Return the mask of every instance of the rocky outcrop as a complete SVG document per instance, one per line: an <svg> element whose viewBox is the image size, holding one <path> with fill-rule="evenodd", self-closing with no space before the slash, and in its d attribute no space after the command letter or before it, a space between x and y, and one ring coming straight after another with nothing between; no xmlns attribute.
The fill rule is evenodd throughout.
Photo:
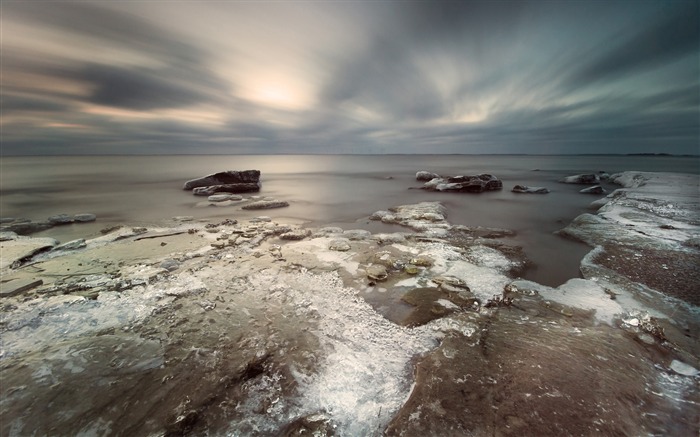
<svg viewBox="0 0 700 437"><path fill-rule="evenodd" d="M459 192L474 193L480 193L486 191L501 190L503 187L502 181L490 174L481 174L472 176L460 176L440 178L435 178L424 184L423 189L431 191Z"/></svg>
<svg viewBox="0 0 700 437"><path fill-rule="evenodd" d="M515 185L511 191L515 193L538 194L545 194L550 193L548 189L544 187L532 187L520 185Z"/></svg>
<svg viewBox="0 0 700 437"><path fill-rule="evenodd" d="M13 232L19 235L28 235L50 229L55 226L76 223L82 223L96 221L96 214L84 213L75 215L65 214L59 214L48 217L46 221L34 222L28 219L5 219L0 228L0 232Z"/></svg>
<svg viewBox="0 0 700 437"><path fill-rule="evenodd" d="M185 183L183 187L184 190L191 190L198 187L205 187L217 185L221 185L247 183L258 183L260 178L260 170L245 170L243 171L229 171L221 172L190 180Z"/></svg>
<svg viewBox="0 0 700 437"><path fill-rule="evenodd" d="M217 193L235 193L256 192L260 190L260 182L250 182L248 183L235 183L197 187L192 190L193 194L199 196L211 196Z"/></svg>
<svg viewBox="0 0 700 437"><path fill-rule="evenodd" d="M596 174L580 174L566 177L559 181L563 183L574 184L598 184L600 181L600 177Z"/></svg>

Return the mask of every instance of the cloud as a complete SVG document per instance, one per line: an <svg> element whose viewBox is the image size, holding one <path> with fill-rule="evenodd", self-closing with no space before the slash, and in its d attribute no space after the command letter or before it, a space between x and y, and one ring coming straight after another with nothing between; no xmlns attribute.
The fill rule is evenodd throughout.
<svg viewBox="0 0 700 437"><path fill-rule="evenodd" d="M654 23L621 42L609 41L607 45L612 48L602 50L591 57L589 62L573 74L572 80L573 84L588 85L602 80L615 79L631 75L661 66L680 58L690 55L694 55L696 65L700 46L700 2L675 2L679 9L663 13L659 19Z"/></svg>

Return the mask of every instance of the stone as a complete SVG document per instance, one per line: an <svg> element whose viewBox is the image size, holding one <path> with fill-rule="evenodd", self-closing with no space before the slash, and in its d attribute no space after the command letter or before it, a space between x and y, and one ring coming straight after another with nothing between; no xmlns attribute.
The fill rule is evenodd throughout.
<svg viewBox="0 0 700 437"><path fill-rule="evenodd" d="M423 188L430 191L453 192L478 193L488 191L499 190L503 188L502 182L495 176L488 174L481 174L473 176L460 176L441 178L435 178L424 184Z"/></svg>
<svg viewBox="0 0 700 437"><path fill-rule="evenodd" d="M415 257L410 260L410 263L417 266L427 267L431 267L434 263L433 259L427 256L421 255Z"/></svg>
<svg viewBox="0 0 700 437"><path fill-rule="evenodd" d="M268 216L258 216L251 219L250 220L251 223L256 223L271 222L271 218Z"/></svg>
<svg viewBox="0 0 700 437"><path fill-rule="evenodd" d="M18 236L15 232L7 231L4 231L0 232L0 242L15 240L19 237Z"/></svg>
<svg viewBox="0 0 700 437"><path fill-rule="evenodd" d="M76 239L63 244L57 246L53 248L53 251L67 251L80 249L86 247L86 243L85 239Z"/></svg>
<svg viewBox="0 0 700 437"><path fill-rule="evenodd" d="M559 182L565 183L572 184L599 184L600 180L599 176L595 174L580 174L566 177Z"/></svg>
<svg viewBox="0 0 700 437"><path fill-rule="evenodd" d="M605 194L606 190L601 187L600 185L596 185L591 187L580 190L579 192L585 194Z"/></svg>
<svg viewBox="0 0 700 437"><path fill-rule="evenodd" d="M405 265L404 266L404 271L409 274L412 275L418 274L420 270L417 265L411 264L407 264Z"/></svg>
<svg viewBox="0 0 700 437"><path fill-rule="evenodd" d="M306 229L297 229L282 234L278 237L281 239L286 240L296 241L301 240L305 238L310 235L310 231Z"/></svg>
<svg viewBox="0 0 700 437"><path fill-rule="evenodd" d="M441 178L438 174L426 171L418 171L416 174L416 180L421 181L429 181L436 178Z"/></svg>
<svg viewBox="0 0 700 437"><path fill-rule="evenodd" d="M54 238L33 238L23 237L14 240L2 242L1 248L2 254L0 258L0 270L9 267L13 268L25 260L30 258L39 252L55 247L58 243Z"/></svg>
<svg viewBox="0 0 700 437"><path fill-rule="evenodd" d="M204 187L216 185L247 183L255 183L259 182L260 176L260 170L246 170L242 171L225 171L186 181L183 187L184 190L191 190L198 187Z"/></svg>
<svg viewBox="0 0 700 437"><path fill-rule="evenodd" d="M548 189L544 187L532 187L520 185L515 185L511 191L515 193L538 194L545 194L550 193Z"/></svg>
<svg viewBox="0 0 700 437"><path fill-rule="evenodd" d="M331 240L329 244L329 250L338 251L344 252L350 250L351 248L349 240L345 238L340 238L332 240Z"/></svg>
<svg viewBox="0 0 700 437"><path fill-rule="evenodd" d="M2 283L0 287L0 297L8 297L15 296L25 291L27 291L37 287L43 284L43 281L40 279L17 279Z"/></svg>
<svg viewBox="0 0 700 437"><path fill-rule="evenodd" d="M48 217L47 221L52 224L55 225L69 224L74 222L74 218L71 216L67 214L57 214L59 215L55 215Z"/></svg>
<svg viewBox="0 0 700 437"><path fill-rule="evenodd" d="M285 207L289 206L289 203L285 201L264 201L256 201L249 204L243 206L242 209L247 210L251 210L268 209Z"/></svg>
<svg viewBox="0 0 700 437"><path fill-rule="evenodd" d="M166 259L160 263L160 267L170 272L177 270L181 265L182 264L178 261L173 259Z"/></svg>
<svg viewBox="0 0 700 437"><path fill-rule="evenodd" d="M194 217L190 216L177 216L172 218L174 219L172 220L179 222L186 222L193 221L194 219Z"/></svg>
<svg viewBox="0 0 700 437"><path fill-rule="evenodd" d="M369 231L360 229L355 229L351 230L345 230L342 235L352 241L356 241L365 240L371 237L372 234Z"/></svg>
<svg viewBox="0 0 700 437"><path fill-rule="evenodd" d="M82 213L80 214L75 214L73 218L75 222L82 222L80 223L88 222L92 222L96 220L96 215L91 213Z"/></svg>
<svg viewBox="0 0 700 437"><path fill-rule="evenodd" d="M368 278L372 280L379 281L383 281L387 279L388 273L386 267L382 265L375 264L367 267L366 272Z"/></svg>
<svg viewBox="0 0 700 437"><path fill-rule="evenodd" d="M230 194L216 194L218 195L213 195L209 196L207 200L210 202L222 202L226 201L231 200L232 195Z"/></svg>
<svg viewBox="0 0 700 437"><path fill-rule="evenodd" d="M0 218L0 224L4 224L14 222L16 219L12 217L2 217L4 218Z"/></svg>
<svg viewBox="0 0 700 437"><path fill-rule="evenodd" d="M252 182L248 183L225 184L197 187L192 190L192 193L197 196L211 196L217 193L237 193L256 192L260 190L260 184L257 182Z"/></svg>
<svg viewBox="0 0 700 437"><path fill-rule="evenodd" d="M2 226L2 231L7 232L13 232L19 235L27 235L45 230L52 228L55 224L48 222L41 222L19 221L15 221L15 222L8 224Z"/></svg>

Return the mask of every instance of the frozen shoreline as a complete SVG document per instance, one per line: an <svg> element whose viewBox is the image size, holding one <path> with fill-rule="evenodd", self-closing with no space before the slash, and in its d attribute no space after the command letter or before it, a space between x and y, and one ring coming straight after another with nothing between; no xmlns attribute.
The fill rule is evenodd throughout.
<svg viewBox="0 0 700 437"><path fill-rule="evenodd" d="M638 265L667 271L672 260L699 256L698 176L626 172L617 179L626 187L611 194L596 215L582 215L562 232L596 247L581 265L582 276L554 289L512 277L522 259L499 244L499 232L450 225L440 204L428 202L391 211L407 231L386 235L321 227L309 235L289 225L265 222L211 226L190 222L176 228L143 231L124 228L53 257L50 252L16 269L3 258L2 282L42 280L42 284L3 299L3 349L0 359L5 394L0 402L3 434L101 434L209 432L214 435L288 434L305 429L328 435L415 434L428 429L482 434L536 432L540 435L560 435L565 428L573 435L600 432L650 435L673 428L678 436L697 433L698 308L693 296L686 302L655 289L623 259L607 260L611 248L654 253L668 262L650 266L642 255ZM413 300L414 311L429 314L403 322L392 320L382 305L411 290L430 290L430 298ZM381 282L368 279L367 274L383 268L388 278ZM580 381L590 379L593 371L598 384L594 390ZM689 272L682 277L697 289L698 279ZM283 240L279 236L296 232L302 240ZM635 370L622 376L620 368ZM645 407L628 402L637 398ZM51 402L53 415L44 413Z"/></svg>

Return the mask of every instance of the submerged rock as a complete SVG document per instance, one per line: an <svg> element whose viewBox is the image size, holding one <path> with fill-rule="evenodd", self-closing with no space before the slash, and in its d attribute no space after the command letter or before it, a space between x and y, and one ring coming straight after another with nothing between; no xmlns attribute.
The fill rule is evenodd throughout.
<svg viewBox="0 0 700 437"><path fill-rule="evenodd" d="M566 177L559 181L563 183L574 184L598 184L600 181L600 177L595 174L580 174Z"/></svg>
<svg viewBox="0 0 700 437"><path fill-rule="evenodd" d="M542 187L532 187L520 185L515 185L511 191L516 193L539 194L548 194L549 192L548 188Z"/></svg>
<svg viewBox="0 0 700 437"><path fill-rule="evenodd" d="M368 278L372 280L379 281L383 281L387 279L388 275L387 268L383 265L379 264L375 264L366 268L366 273Z"/></svg>
<svg viewBox="0 0 700 437"><path fill-rule="evenodd" d="M211 196L217 193L235 193L256 192L260 190L260 184L257 182L253 182L249 183L242 183L228 184L214 185L202 187L197 187L192 190L193 194L197 196Z"/></svg>
<svg viewBox="0 0 700 437"><path fill-rule="evenodd" d="M245 170L243 171L229 171L221 172L190 180L185 183L183 187L184 190L191 190L198 187L205 187L217 185L248 183L257 183L260 178L260 170Z"/></svg>
<svg viewBox="0 0 700 437"><path fill-rule="evenodd" d="M269 201L262 200L260 201L256 201L249 204L243 206L242 209L249 210L269 209L285 207L289 206L289 203L285 201L277 201L273 200Z"/></svg>

